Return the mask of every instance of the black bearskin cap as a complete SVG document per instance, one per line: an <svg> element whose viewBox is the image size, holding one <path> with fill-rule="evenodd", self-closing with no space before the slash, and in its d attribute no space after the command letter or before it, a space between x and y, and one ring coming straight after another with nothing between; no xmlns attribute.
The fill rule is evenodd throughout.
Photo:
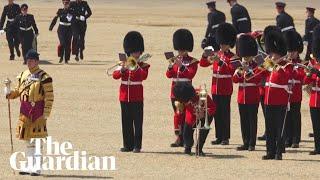
<svg viewBox="0 0 320 180"><path fill-rule="evenodd" d="M303 52L304 44L303 46L303 41L301 36L298 32L294 31L288 31L284 33L285 41L286 39L287 51L291 52L296 51L300 52L299 53L299 54Z"/></svg>
<svg viewBox="0 0 320 180"><path fill-rule="evenodd" d="M229 45L232 49L235 45L237 33L235 28L231 24L227 23L222 23L224 24L219 24L221 25L217 28L216 35L216 40L219 45L225 44L223 45Z"/></svg>
<svg viewBox="0 0 320 180"><path fill-rule="evenodd" d="M312 51L313 57L317 59L318 62L320 62L320 25L317 25L314 29L313 38L312 47Z"/></svg>
<svg viewBox="0 0 320 180"><path fill-rule="evenodd" d="M194 43L194 41L192 33L187 29L179 29L174 33L173 38L173 45L175 50L181 50L191 52L193 51Z"/></svg>
<svg viewBox="0 0 320 180"><path fill-rule="evenodd" d="M139 32L135 31L132 31L127 33L124 39L123 46L125 52L128 56L132 53L136 52L140 52L143 53L144 51L144 42L143 37Z"/></svg>
<svg viewBox="0 0 320 180"><path fill-rule="evenodd" d="M196 94L195 90L191 83L189 82L179 82L174 86L173 91L173 93L176 99L181 102L187 102L193 98Z"/></svg>
<svg viewBox="0 0 320 180"><path fill-rule="evenodd" d="M258 52L258 48L257 44L255 40L252 36L245 34L242 35L241 34L237 41L237 47L236 45L238 56L241 57L245 57L256 56Z"/></svg>
<svg viewBox="0 0 320 180"><path fill-rule="evenodd" d="M276 31L281 32L281 29L279 27L272 25L268 25L270 26L265 27L263 35L264 37L271 31Z"/></svg>
<svg viewBox="0 0 320 180"><path fill-rule="evenodd" d="M285 56L287 53L287 49L285 40L281 32L276 31L272 30L271 30L266 34L265 39L265 43L266 51L268 54L271 53L275 53L280 55L281 56Z"/></svg>

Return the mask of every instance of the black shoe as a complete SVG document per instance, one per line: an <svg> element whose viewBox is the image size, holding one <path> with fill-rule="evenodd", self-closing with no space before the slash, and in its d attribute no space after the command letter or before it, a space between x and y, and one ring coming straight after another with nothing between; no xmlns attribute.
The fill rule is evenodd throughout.
<svg viewBox="0 0 320 180"><path fill-rule="evenodd" d="M309 133L308 137L309 136L310 137L314 137L314 134L313 133Z"/></svg>
<svg viewBox="0 0 320 180"><path fill-rule="evenodd" d="M273 155L266 155L262 157L262 160L270 160L275 159L275 156Z"/></svg>
<svg viewBox="0 0 320 180"><path fill-rule="evenodd" d="M202 150L198 152L196 152L196 156L197 155L201 157L205 157L206 155Z"/></svg>
<svg viewBox="0 0 320 180"><path fill-rule="evenodd" d="M229 145L229 140L223 140L221 143L221 145Z"/></svg>
<svg viewBox="0 0 320 180"><path fill-rule="evenodd" d="M186 147L184 151L185 154L192 155L191 152L191 148Z"/></svg>
<svg viewBox="0 0 320 180"><path fill-rule="evenodd" d="M62 63L63 61L63 57L61 57L59 61L59 63Z"/></svg>
<svg viewBox="0 0 320 180"><path fill-rule="evenodd" d="M313 150L315 151L312 151L308 154L311 155L316 155L320 154L320 152Z"/></svg>
<svg viewBox="0 0 320 180"><path fill-rule="evenodd" d="M294 143L293 143L291 147L292 148L299 148L299 144L297 143L298 144Z"/></svg>
<svg viewBox="0 0 320 180"><path fill-rule="evenodd" d="M16 53L19 58L21 55L21 53L18 47L16 50Z"/></svg>
<svg viewBox="0 0 320 180"><path fill-rule="evenodd" d="M15 55L10 55L9 61L10 60L14 60L15 59Z"/></svg>
<svg viewBox="0 0 320 180"><path fill-rule="evenodd" d="M69 64L68 61L65 61L65 64Z"/></svg>
<svg viewBox="0 0 320 180"><path fill-rule="evenodd" d="M266 139L266 135L265 134L259 137L258 138L259 141L265 141Z"/></svg>
<svg viewBox="0 0 320 180"><path fill-rule="evenodd" d="M255 151L255 146L249 146L248 151Z"/></svg>
<svg viewBox="0 0 320 180"><path fill-rule="evenodd" d="M132 150L133 149L125 148L126 147L122 148L119 150L122 152L131 152Z"/></svg>
<svg viewBox="0 0 320 180"><path fill-rule="evenodd" d="M80 51L80 59L83 60L84 58L83 51Z"/></svg>
<svg viewBox="0 0 320 180"><path fill-rule="evenodd" d="M211 143L212 145L216 145L221 144L222 140L218 139L217 139L213 141L211 141Z"/></svg>
<svg viewBox="0 0 320 180"><path fill-rule="evenodd" d="M79 57L77 55L75 58L76 61L79 61Z"/></svg>
<svg viewBox="0 0 320 180"><path fill-rule="evenodd" d="M177 138L177 139L174 143L170 144L170 147L183 147L183 142L179 139L181 138Z"/></svg>
<svg viewBox="0 0 320 180"><path fill-rule="evenodd" d="M248 146L242 145L238 147L235 149L238 151L243 151L248 150Z"/></svg>
<svg viewBox="0 0 320 180"><path fill-rule="evenodd" d="M141 149L135 148L133 151L133 153L140 153L141 151Z"/></svg>
<svg viewBox="0 0 320 180"><path fill-rule="evenodd" d="M286 142L285 145L286 148L288 148L292 146L292 143L288 142Z"/></svg>
<svg viewBox="0 0 320 180"><path fill-rule="evenodd" d="M275 160L282 160L282 154L278 154L275 156Z"/></svg>
<svg viewBox="0 0 320 180"><path fill-rule="evenodd" d="M40 173L31 173L30 176L40 176Z"/></svg>
<svg viewBox="0 0 320 180"><path fill-rule="evenodd" d="M20 171L19 174L20 175L29 175L31 173L27 172Z"/></svg>

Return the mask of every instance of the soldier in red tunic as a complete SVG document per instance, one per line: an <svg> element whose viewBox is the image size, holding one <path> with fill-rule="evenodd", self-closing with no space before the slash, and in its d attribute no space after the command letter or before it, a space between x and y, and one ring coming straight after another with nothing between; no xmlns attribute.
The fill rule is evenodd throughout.
<svg viewBox="0 0 320 180"><path fill-rule="evenodd" d="M202 58L200 61L200 66L205 67L213 66L212 83L212 96L213 100L217 103L217 111L215 117L216 140L211 143L216 144L228 145L230 137L230 103L231 97L233 90L233 86L232 77L234 73L234 70L231 64L231 60L235 55L229 50L235 46L236 36L236 30L231 24L227 23L222 23L218 28L216 33L217 41L220 47L220 50L212 55L208 56L204 53Z"/></svg>
<svg viewBox="0 0 320 180"><path fill-rule="evenodd" d="M123 143L124 147L120 149L123 152L128 152L132 151L136 153L139 153L142 147L142 136L143 114L143 88L142 81L146 80L148 76L148 70L150 66L149 64L143 62L139 62L139 58L144 51L144 41L142 36L139 32L131 31L125 36L123 45L125 52L128 56L127 62L130 58L135 60L138 64L137 68L133 69L129 69L124 65L119 65L118 69L113 72L113 78L117 80L120 78L121 82L119 98L121 106L122 122Z"/></svg>
<svg viewBox="0 0 320 180"><path fill-rule="evenodd" d="M184 106L185 116L184 133L183 131L184 138L185 154L191 155L191 149L194 143L193 134L196 127L197 119L199 119L203 127L205 123L205 118L206 114L207 114L208 125L210 126L211 122L212 122L214 113L215 113L216 107L215 103L213 102L209 95L203 95L206 96L206 101L201 100L201 93L199 89L195 90L190 82L178 82L174 87L173 92L178 102ZM201 128L199 134L199 139L196 140L196 154L200 156L206 156L202 150L208 134L210 129ZM207 113L205 111L207 106ZM207 103L207 105L204 104Z"/></svg>
<svg viewBox="0 0 320 180"><path fill-rule="evenodd" d="M184 121L184 112L177 109L175 105L176 99L173 93L173 89L174 85L178 82L192 82L192 80L196 74L198 67L198 63L199 61L189 55L188 53L193 51L194 42L192 33L186 29L179 29L174 33L173 38L173 45L175 50L178 51L178 56L174 57L170 59L171 62L168 67L166 74L167 78L172 79L171 92L171 99L172 105L174 112L174 132L177 137L175 142L171 144L171 147L178 147L183 146L183 136L182 132Z"/></svg>
<svg viewBox="0 0 320 180"><path fill-rule="evenodd" d="M308 72L306 77L304 81L307 84L311 84L312 86L311 92L310 95L310 102L309 102L311 117L313 127L314 139L315 147L314 151L310 152L310 155L319 155L320 153L320 25L318 25L314 30L313 39L313 43L312 47L313 57L314 58L311 62L312 70Z"/></svg>
<svg viewBox="0 0 320 180"><path fill-rule="evenodd" d="M288 63L294 66L293 71L292 77L289 81L289 86L292 93L289 100L290 106L286 119L285 134L285 146L287 147L298 148L300 143L301 135L301 113L302 91L303 80L305 76L304 69L295 65L297 65L297 63L301 63L301 58L300 60L299 54L301 54L303 50L303 43L302 38L298 32L294 31L288 31L284 33L284 36L287 44L288 58L292 62Z"/></svg>
<svg viewBox="0 0 320 180"><path fill-rule="evenodd" d="M267 58L264 66L264 70L262 74L266 77L265 92L265 101L264 99L265 106L266 120L267 150L267 154L261 159L266 160L273 159L282 160L282 154L284 150L283 134L284 126L284 122L287 111L287 107L289 102L290 89L288 85L289 80L292 79L292 65L288 65L284 57L287 53L286 44L285 40L281 32L273 30L271 30L266 34L265 39L266 51L271 56Z"/></svg>
<svg viewBox="0 0 320 180"><path fill-rule="evenodd" d="M237 42L237 50L238 56L242 58L242 66L237 69L233 77L234 83L239 83L238 97L238 101L240 116L241 129L243 142L242 146L237 147L237 150L241 151L246 150L253 151L255 150L257 131L257 116L259 105L260 98L259 87L262 77L260 76L256 76L250 79L249 78L255 74L259 74L261 70L258 68L258 64L254 61L254 57L258 54L258 49L257 44L255 40L251 35L247 35L243 34L239 38Z"/></svg>

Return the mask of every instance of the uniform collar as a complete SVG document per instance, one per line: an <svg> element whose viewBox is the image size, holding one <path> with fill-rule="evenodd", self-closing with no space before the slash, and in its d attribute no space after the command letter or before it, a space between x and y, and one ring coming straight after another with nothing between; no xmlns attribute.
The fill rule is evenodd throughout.
<svg viewBox="0 0 320 180"><path fill-rule="evenodd" d="M31 75L32 74L39 70L40 69L39 66L37 66L33 68L28 70L30 71Z"/></svg>

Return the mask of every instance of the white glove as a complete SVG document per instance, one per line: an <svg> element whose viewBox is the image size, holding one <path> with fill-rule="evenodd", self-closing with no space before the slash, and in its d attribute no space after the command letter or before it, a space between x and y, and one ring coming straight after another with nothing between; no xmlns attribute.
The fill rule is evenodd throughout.
<svg viewBox="0 0 320 180"><path fill-rule="evenodd" d="M84 16L80 16L80 20L83 21L85 21L86 20Z"/></svg>
<svg viewBox="0 0 320 180"><path fill-rule="evenodd" d="M308 41L303 41L303 44L306 46L308 46Z"/></svg>
<svg viewBox="0 0 320 180"><path fill-rule="evenodd" d="M10 94L11 92L11 90L9 88L5 87L4 90L4 95L6 96Z"/></svg>
<svg viewBox="0 0 320 180"><path fill-rule="evenodd" d="M73 16L70 14L68 14L67 17L68 22L70 22L72 20Z"/></svg>
<svg viewBox="0 0 320 180"><path fill-rule="evenodd" d="M0 30L0 35L2 35L6 32L4 30Z"/></svg>

